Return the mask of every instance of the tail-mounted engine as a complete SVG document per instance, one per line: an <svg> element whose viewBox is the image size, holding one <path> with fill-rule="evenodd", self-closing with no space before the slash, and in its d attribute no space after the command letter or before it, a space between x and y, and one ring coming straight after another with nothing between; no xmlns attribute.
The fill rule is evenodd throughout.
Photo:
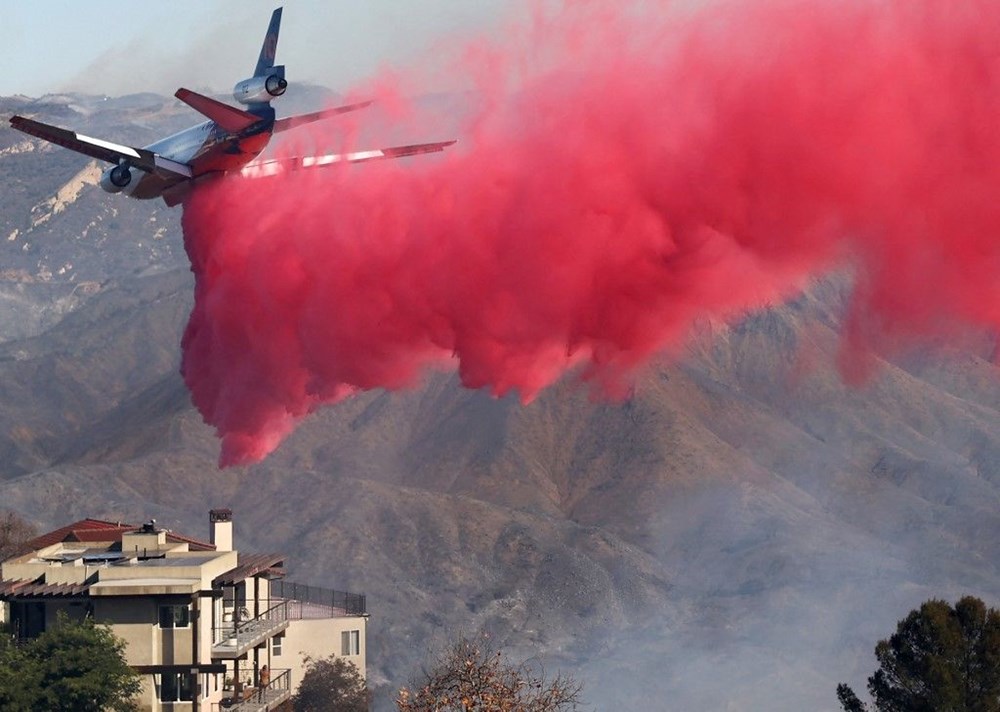
<svg viewBox="0 0 1000 712"><path fill-rule="evenodd" d="M129 185L133 180L131 169L126 163L122 163L104 171L100 180L100 186L105 192L112 193L119 193Z"/></svg>
<svg viewBox="0 0 1000 712"><path fill-rule="evenodd" d="M284 66L269 67L269 74L262 76L257 76L241 81L234 86L233 95L235 100L243 104L264 103L269 102L274 98L280 96L286 92L287 82L284 77Z"/></svg>

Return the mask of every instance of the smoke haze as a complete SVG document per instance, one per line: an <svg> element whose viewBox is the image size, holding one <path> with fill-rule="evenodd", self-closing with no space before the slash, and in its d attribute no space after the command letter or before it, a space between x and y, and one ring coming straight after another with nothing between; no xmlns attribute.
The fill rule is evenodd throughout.
<svg viewBox="0 0 1000 712"><path fill-rule="evenodd" d="M0 78L0 95L6 81L11 92L36 93L47 91L78 91L113 95L137 92L173 93L180 86L229 94L233 85L251 73L272 11L279 4L269 0L222 0L209 4L162 8L139 5L124 8L109 1L83 11L69 6L54 14L24 11L22 21L35 36L7 48L12 62L25 64L14 78ZM507 3L489 0L472 3L450 0L426 0L416 12L412 6L384 0L361 3L332 3L321 0L298 0L285 8L277 59L287 66L291 84L318 83L339 91L387 65L406 64L441 35L492 25ZM36 47L40 41L55 44L52 54L39 58ZM107 33L107 18L115 17L115 34ZM83 46L78 40L87 35L91 41Z"/></svg>
<svg viewBox="0 0 1000 712"><path fill-rule="evenodd" d="M412 387L428 368L457 367L464 385L529 398L573 369L604 395L625 395L636 371L657 354L679 350L700 317L735 319L756 308L794 296L818 273L847 267L855 276L854 296L842 342L842 371L849 379L865 376L870 351L898 348L917 338L948 335L966 325L1000 329L1000 203L1000 145L995 137L1000 93L1000 6L981 0L954 6L933 2L815 2L724 3L682 17L656 2L623 9L619 3L592 1L538 14L530 27L497 43L461 43L449 83L478 85L482 99L456 145L442 157L296 173L265 180L224 180L197 190L184 208L185 241L196 278L196 302L184 340L183 373L199 411L221 436L223 466L262 459L311 411L363 389ZM383 78L357 90L405 114L398 96L421 93L416 80ZM359 127L333 121L309 137L326 151L356 145ZM416 140L451 138L412 117Z"/></svg>

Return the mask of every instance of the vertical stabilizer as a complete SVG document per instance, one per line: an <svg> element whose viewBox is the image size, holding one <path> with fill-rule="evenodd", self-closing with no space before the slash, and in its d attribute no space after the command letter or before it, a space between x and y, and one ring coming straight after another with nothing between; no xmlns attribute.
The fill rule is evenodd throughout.
<svg viewBox="0 0 1000 712"><path fill-rule="evenodd" d="M271 74L270 69L273 68L275 59L282 12L282 8L280 7L273 11L268 28L254 73L255 77Z"/></svg>

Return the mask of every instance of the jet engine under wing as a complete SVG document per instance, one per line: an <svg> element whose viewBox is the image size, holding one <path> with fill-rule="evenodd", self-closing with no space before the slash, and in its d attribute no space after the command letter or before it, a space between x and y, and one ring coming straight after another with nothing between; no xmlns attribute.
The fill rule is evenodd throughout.
<svg viewBox="0 0 1000 712"><path fill-rule="evenodd" d="M91 157L114 164L127 163L149 173L164 172L187 178L191 177L191 170L187 165L165 158L147 149L130 147L95 138L19 116L14 116L9 120L12 127L25 133Z"/></svg>
<svg viewBox="0 0 1000 712"><path fill-rule="evenodd" d="M449 141L418 144L338 154L331 154L275 159L251 163L244 166L240 172L243 177L256 178L280 175L287 172L310 168L336 165L344 163L354 163L375 160L392 159L442 151L457 142L454 139Z"/></svg>
<svg viewBox="0 0 1000 712"><path fill-rule="evenodd" d="M288 130L302 125L329 118L345 113L365 108L371 105L373 101L367 101L300 115L275 120L273 131L276 133Z"/></svg>

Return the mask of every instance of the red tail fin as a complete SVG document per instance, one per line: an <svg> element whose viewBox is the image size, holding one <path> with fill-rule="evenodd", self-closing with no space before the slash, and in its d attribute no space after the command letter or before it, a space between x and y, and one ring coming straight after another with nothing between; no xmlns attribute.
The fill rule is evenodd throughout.
<svg viewBox="0 0 1000 712"><path fill-rule="evenodd" d="M226 130L232 132L238 132L261 120L258 116L181 87L175 94L176 97L207 117Z"/></svg>

